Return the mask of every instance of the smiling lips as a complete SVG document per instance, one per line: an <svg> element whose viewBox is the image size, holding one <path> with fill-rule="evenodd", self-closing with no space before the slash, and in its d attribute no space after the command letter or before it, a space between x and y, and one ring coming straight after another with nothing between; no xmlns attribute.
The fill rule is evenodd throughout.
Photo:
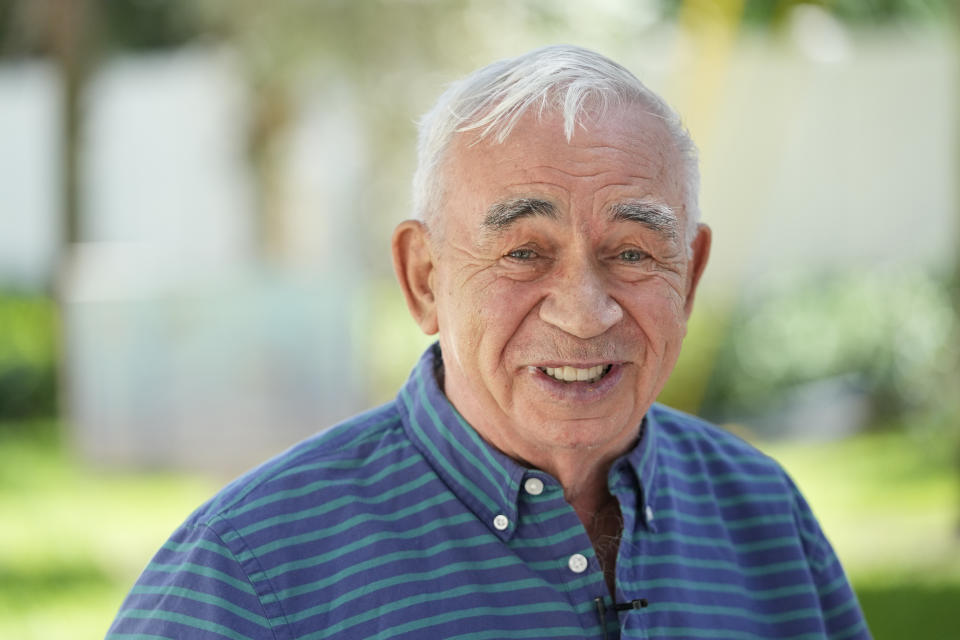
<svg viewBox="0 0 960 640"><path fill-rule="evenodd" d="M561 382L582 382L593 383L599 381L613 366L608 364L606 365L599 365L587 368L578 368L569 366L555 367L537 367L547 375Z"/></svg>

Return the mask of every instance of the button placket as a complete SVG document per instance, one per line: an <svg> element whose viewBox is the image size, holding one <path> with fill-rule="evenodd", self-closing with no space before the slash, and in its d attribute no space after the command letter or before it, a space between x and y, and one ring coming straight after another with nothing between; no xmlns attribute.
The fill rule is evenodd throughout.
<svg viewBox="0 0 960 640"><path fill-rule="evenodd" d="M592 604L595 598L606 592L598 561L594 561L594 551L586 532L572 507L565 499L561 488L553 478L534 470L526 470L519 482L519 495L517 521L510 524L517 530L510 543L518 545L521 556L531 555L542 568L544 578L565 592L584 630L596 629L596 614L593 608L585 609L585 603ZM550 538L550 542L535 546L528 543L528 537Z"/></svg>

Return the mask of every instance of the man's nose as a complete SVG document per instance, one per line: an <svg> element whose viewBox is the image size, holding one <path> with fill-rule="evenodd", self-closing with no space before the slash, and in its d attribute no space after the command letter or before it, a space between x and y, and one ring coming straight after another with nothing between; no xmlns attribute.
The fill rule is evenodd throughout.
<svg viewBox="0 0 960 640"><path fill-rule="evenodd" d="M623 310L618 302L610 296L602 276L595 265L588 266L584 265L556 277L547 296L540 305L539 315L540 319L572 335L582 339L592 338L601 335L623 319Z"/></svg>

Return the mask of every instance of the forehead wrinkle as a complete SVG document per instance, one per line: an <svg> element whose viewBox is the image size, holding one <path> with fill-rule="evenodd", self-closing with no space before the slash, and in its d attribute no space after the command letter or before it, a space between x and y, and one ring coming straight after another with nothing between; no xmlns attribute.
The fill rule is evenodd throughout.
<svg viewBox="0 0 960 640"><path fill-rule="evenodd" d="M569 161L570 164L575 166L562 168L554 164L540 164L527 166L524 169L527 174L540 175L547 175L558 174L575 178L594 178L609 172L609 170L601 167L599 169L596 162L591 160L583 160L581 161ZM586 168L582 171L575 170L582 166Z"/></svg>
<svg viewBox="0 0 960 640"><path fill-rule="evenodd" d="M677 213L669 206L661 203L639 200L614 203L610 208L610 216L615 221L622 221L638 223L662 235L670 240L676 240L679 236L679 219Z"/></svg>

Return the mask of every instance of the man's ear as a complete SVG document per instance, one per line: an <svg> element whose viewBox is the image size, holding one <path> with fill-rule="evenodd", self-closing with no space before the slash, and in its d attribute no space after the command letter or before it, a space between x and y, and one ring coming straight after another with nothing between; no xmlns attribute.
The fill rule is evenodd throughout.
<svg viewBox="0 0 960 640"><path fill-rule="evenodd" d="M684 307L685 314L688 319L692 311L696 290L707 263L709 257L712 239L712 233L710 227L705 224L698 224L696 235L691 245L691 258L687 276L687 294Z"/></svg>
<svg viewBox="0 0 960 640"><path fill-rule="evenodd" d="M425 334L432 335L438 332L437 312L433 284L434 259L432 253L427 229L421 221L407 220L397 225L392 237L392 253L394 269L405 298L409 310L415 321Z"/></svg>

